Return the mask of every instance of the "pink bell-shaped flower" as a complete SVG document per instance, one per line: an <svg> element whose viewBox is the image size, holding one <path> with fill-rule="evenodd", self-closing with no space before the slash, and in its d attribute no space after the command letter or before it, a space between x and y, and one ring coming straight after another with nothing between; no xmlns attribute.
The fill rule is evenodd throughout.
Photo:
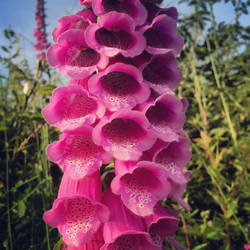
<svg viewBox="0 0 250 250"><path fill-rule="evenodd" d="M117 55L119 53L126 57L133 57L138 55L142 53L145 48L146 44L145 37L144 39L143 35L135 30L135 24L132 18L126 14L112 11L105 14L100 17L100 24L90 24L86 30L86 41L89 46L100 53L110 57Z"/></svg>
<svg viewBox="0 0 250 250"><path fill-rule="evenodd" d="M108 152L104 151L102 147L97 145L93 142L92 135L92 127L88 126L84 126L73 130L63 132L60 137L60 140L53 143L47 146L47 155L49 159L53 162L58 164L64 172L66 176L67 175L74 179L79 179L83 178L87 175L92 175L96 171L104 164L111 162L111 156Z"/></svg>
<svg viewBox="0 0 250 250"><path fill-rule="evenodd" d="M132 0L120 1L100 0L93 0L92 6L94 11L96 15L100 16L108 12L113 11L119 12L121 13L125 13L134 19L135 24L138 25L142 25L146 22L147 12L145 8L139 0Z"/></svg>
<svg viewBox="0 0 250 250"><path fill-rule="evenodd" d="M174 90L179 84L182 78L182 74L180 70L178 70L177 65L178 67L178 63L175 57L172 52L170 52L163 55L159 55L152 57L152 59L148 62L147 62L140 67L142 71L143 77L145 82L147 82L151 88L153 88L156 92L160 94L164 94L170 90Z"/></svg>
<svg viewBox="0 0 250 250"><path fill-rule="evenodd" d="M110 211L110 219L105 223L103 227L103 235L105 244L100 250L117 250L115 249L124 250L132 249L141 250L160 250L161 248L153 244L149 234L145 232L146 228L142 219L131 212L123 205L119 197L115 195L108 189L104 192L104 203L109 207Z"/></svg>
<svg viewBox="0 0 250 250"><path fill-rule="evenodd" d="M53 93L50 99L50 103L43 109L42 113L45 120L50 124L56 127L62 131L77 128L83 125L90 125L103 116L105 112L105 107L98 102L95 97L90 97L88 93L85 89L78 85L70 85L56 88Z"/></svg>
<svg viewBox="0 0 250 250"><path fill-rule="evenodd" d="M70 246L78 247L86 243L98 229L102 223L107 221L109 217L109 211L107 207L100 202L101 198L101 181L99 172L95 172L92 176L84 178L80 180L74 180L65 175L63 176L58 193L58 197L54 203L52 209L44 213L44 221L53 227L57 227L65 243Z"/></svg>
<svg viewBox="0 0 250 250"><path fill-rule="evenodd" d="M57 39L57 43L53 45L48 49L47 53L47 57L48 63L52 66L57 68L61 73L66 74L75 79L81 79L86 78L92 74L96 70L105 68L108 63L108 58L104 55L99 53L93 49L88 46L85 41L85 34L84 30L76 29L70 29L61 34Z"/></svg>
<svg viewBox="0 0 250 250"><path fill-rule="evenodd" d="M53 39L56 43L58 37L63 33L68 30L71 29L78 29L85 30L88 26L91 22L92 23L96 22L96 18L97 18L92 11L93 10L87 9L86 9L79 12L74 15L66 16L61 17L58 22L57 26L54 30L52 34L53 35Z"/></svg>
<svg viewBox="0 0 250 250"><path fill-rule="evenodd" d="M156 203L160 200L164 199L167 193L170 189L168 182L166 180L166 175L164 167L159 164L154 163L149 161L133 162L127 162L115 161L115 168L116 176L113 180L111 184L112 190L115 194L120 195L124 205L134 213L139 216L148 216L153 214L153 210Z"/></svg>
<svg viewBox="0 0 250 250"><path fill-rule="evenodd" d="M106 70L94 75L89 81L88 88L91 94L95 95L110 111L116 111L122 109L132 109L138 104L145 102L150 96L150 91L149 86L143 82L143 78L141 72L135 67L131 65L120 63L115 63L106 68Z"/></svg>
<svg viewBox="0 0 250 250"><path fill-rule="evenodd" d="M157 98L153 103L146 106L144 110L145 115L151 125L151 131L156 134L157 137L162 140L168 142L174 141L178 141L179 137L178 133L180 132L184 124L185 120L186 101L179 100L173 95L166 94Z"/></svg>
<svg viewBox="0 0 250 250"><path fill-rule="evenodd" d="M162 164L166 169L171 168L178 169L182 170L184 168L191 158L192 152L191 154L189 139L180 137L179 141L175 141L170 143L165 147L161 148L154 156L153 161L157 163Z"/></svg>
<svg viewBox="0 0 250 250"><path fill-rule="evenodd" d="M141 28L140 31L144 36L145 37L147 42L146 51L151 54L164 54L170 51L171 51L176 55L178 55L181 51L184 45L183 39L177 33L177 27L176 22L173 18L168 16L164 14L161 14L153 19L152 23L150 25L146 25Z"/></svg>
<svg viewBox="0 0 250 250"><path fill-rule="evenodd" d="M141 155L143 151L148 150L153 145L156 140L156 136L148 131L149 124L146 118L141 112L137 111L124 110L120 110L112 114L110 118L104 117L96 126L93 131L93 139L96 144L103 146L104 149L109 152L117 159L125 161L129 160L134 161L138 160Z"/></svg>
<svg viewBox="0 0 250 250"><path fill-rule="evenodd" d="M154 207L154 214L151 216L145 217L144 219L146 223L148 230L149 233L155 245L163 246L162 245L163 242L166 237L170 242L171 243L174 241L172 237L175 232L177 231L178 227L179 221L177 218L179 211L177 210L169 210L165 208L163 208L159 201L159 203ZM173 244L178 248L180 248L180 244ZM181 249L185 249L182 246Z"/></svg>
<svg viewBox="0 0 250 250"><path fill-rule="evenodd" d="M178 13L176 8L175 7L165 8L161 8L156 5L155 4L151 2L148 2L143 5L146 7L148 13L147 22L147 23L151 23L155 17L159 15L164 14L172 18L176 21L177 21L178 17Z"/></svg>

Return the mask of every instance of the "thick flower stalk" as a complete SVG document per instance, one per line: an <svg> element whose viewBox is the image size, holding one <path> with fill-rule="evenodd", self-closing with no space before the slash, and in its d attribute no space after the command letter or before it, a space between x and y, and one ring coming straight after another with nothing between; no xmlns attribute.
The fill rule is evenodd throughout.
<svg viewBox="0 0 250 250"><path fill-rule="evenodd" d="M178 86L182 77L176 58L184 46L183 39L178 35L176 22L178 14L175 8L162 9L153 1L129 0L125 1L93 0L80 0L79 4L89 6L75 14L60 18L53 32L54 43L47 51L47 62L71 78L67 85L54 90L49 103L42 112L44 118L47 122L61 131L60 139L47 146L48 159L59 165L63 172L63 176L57 199L50 210L44 214L44 220L53 227L57 227L68 249L137 250L161 250L165 240L179 248L183 247L173 238L178 226L178 212L165 207L163 200L170 198L187 210L189 206L182 198L190 173L185 168L191 157L189 141L183 128L186 118L185 114L188 104L186 99L177 98L174 91Z"/></svg>
<svg viewBox="0 0 250 250"><path fill-rule="evenodd" d="M34 30L33 32L36 39L36 43L35 43L34 47L36 51L40 52L37 56L38 59L44 60L46 56L45 51L46 53L46 50L50 45L48 41L47 40L46 28L45 17L46 17L45 12L45 1L43 0L37 0L36 6L35 19L37 26Z"/></svg>

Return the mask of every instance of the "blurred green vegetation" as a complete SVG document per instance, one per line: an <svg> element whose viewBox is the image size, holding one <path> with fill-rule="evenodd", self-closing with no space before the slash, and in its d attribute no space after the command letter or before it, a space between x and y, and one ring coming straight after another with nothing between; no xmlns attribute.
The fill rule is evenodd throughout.
<svg viewBox="0 0 250 250"><path fill-rule="evenodd" d="M239 21L240 16L248 14L247 9L250 5L250 1L231 0L235 10L234 22L230 23L217 23L214 14L214 4L224 1L180 0L189 4L193 11L179 20L179 31L184 38L186 46L179 59L181 69L183 73L183 80L177 91L177 96L188 98L189 106L185 128L191 139L193 156L187 168L193 172L185 193L185 200L191 205L191 212L182 211L180 218L180 227L175 238L189 250L210 249L243 249L244 244L249 243L250 199L249 165L250 159L250 123L249 119L250 103L250 26L243 26ZM47 227L42 218L43 212L50 208L54 199L61 176L61 172L57 166L48 162L45 152L46 145L56 139L58 134L54 128L47 126L41 115L41 109L48 103L52 90L62 82L58 74L41 61L37 61L35 73L30 70L27 60L20 57L20 48L18 38L12 30L5 30L4 35L9 41L9 46L1 46L0 67L0 160L1 164L0 175L0 239L0 249L51 249L59 239L58 230ZM174 208L178 208L177 204L170 202ZM173 249L167 242L167 249Z"/></svg>

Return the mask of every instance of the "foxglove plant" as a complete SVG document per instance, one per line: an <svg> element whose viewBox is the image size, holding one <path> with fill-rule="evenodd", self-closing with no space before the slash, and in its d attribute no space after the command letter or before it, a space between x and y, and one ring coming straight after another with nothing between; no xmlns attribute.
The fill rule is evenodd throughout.
<svg viewBox="0 0 250 250"><path fill-rule="evenodd" d="M45 12L45 1L43 0L37 0L36 7L35 19L37 24L37 26L33 31L35 39L36 37L36 42L34 46L35 50L40 52L37 56L38 59L44 60L46 57L45 51L50 45L48 41L47 40L46 28L45 17L46 17Z"/></svg>
<svg viewBox="0 0 250 250"><path fill-rule="evenodd" d="M63 172L63 176L57 199L50 210L44 214L44 220L50 225L58 228L64 242L70 250L87 249L97 250L161 249L165 239L178 248L183 248L173 237L178 227L178 211L167 209L162 201L166 198L174 200L187 210L189 205L181 199L191 172L183 170L191 157L190 146L183 128L187 106L187 100L176 98L174 90L180 83L182 76L175 57L180 54L184 40L177 34L177 12L175 8L162 9L156 5L156 1L142 0L115 1L103 0L79 0L80 5L85 5L89 7L74 14L61 18L53 32L54 43L47 51L47 62L71 78L66 86L55 89L49 103L42 112L46 121L59 129L62 133L59 139L46 147L49 160L59 165ZM102 194L101 179L105 190Z"/></svg>

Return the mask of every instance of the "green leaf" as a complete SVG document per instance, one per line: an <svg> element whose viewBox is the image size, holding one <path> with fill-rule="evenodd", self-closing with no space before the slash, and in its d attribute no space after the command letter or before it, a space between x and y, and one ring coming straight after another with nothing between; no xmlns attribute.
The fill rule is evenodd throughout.
<svg viewBox="0 0 250 250"><path fill-rule="evenodd" d="M61 249L64 244L62 238L60 238L59 242L58 240L53 249L54 250L61 250Z"/></svg>
<svg viewBox="0 0 250 250"><path fill-rule="evenodd" d="M205 248L208 244L209 243L204 243L200 245L199 245L194 248L193 249L193 250L197 250L204 249L204 246Z"/></svg>
<svg viewBox="0 0 250 250"><path fill-rule="evenodd" d="M54 85L45 85L47 86L43 86L38 89L38 93L44 95L51 95L53 90L57 87Z"/></svg>
<svg viewBox="0 0 250 250"><path fill-rule="evenodd" d="M1 46L2 50L6 52L8 52L8 51L7 47L3 46Z"/></svg>
<svg viewBox="0 0 250 250"><path fill-rule="evenodd" d="M26 210L26 206L24 201L19 201L21 202L18 202L17 212L19 217L20 218L24 217Z"/></svg>

